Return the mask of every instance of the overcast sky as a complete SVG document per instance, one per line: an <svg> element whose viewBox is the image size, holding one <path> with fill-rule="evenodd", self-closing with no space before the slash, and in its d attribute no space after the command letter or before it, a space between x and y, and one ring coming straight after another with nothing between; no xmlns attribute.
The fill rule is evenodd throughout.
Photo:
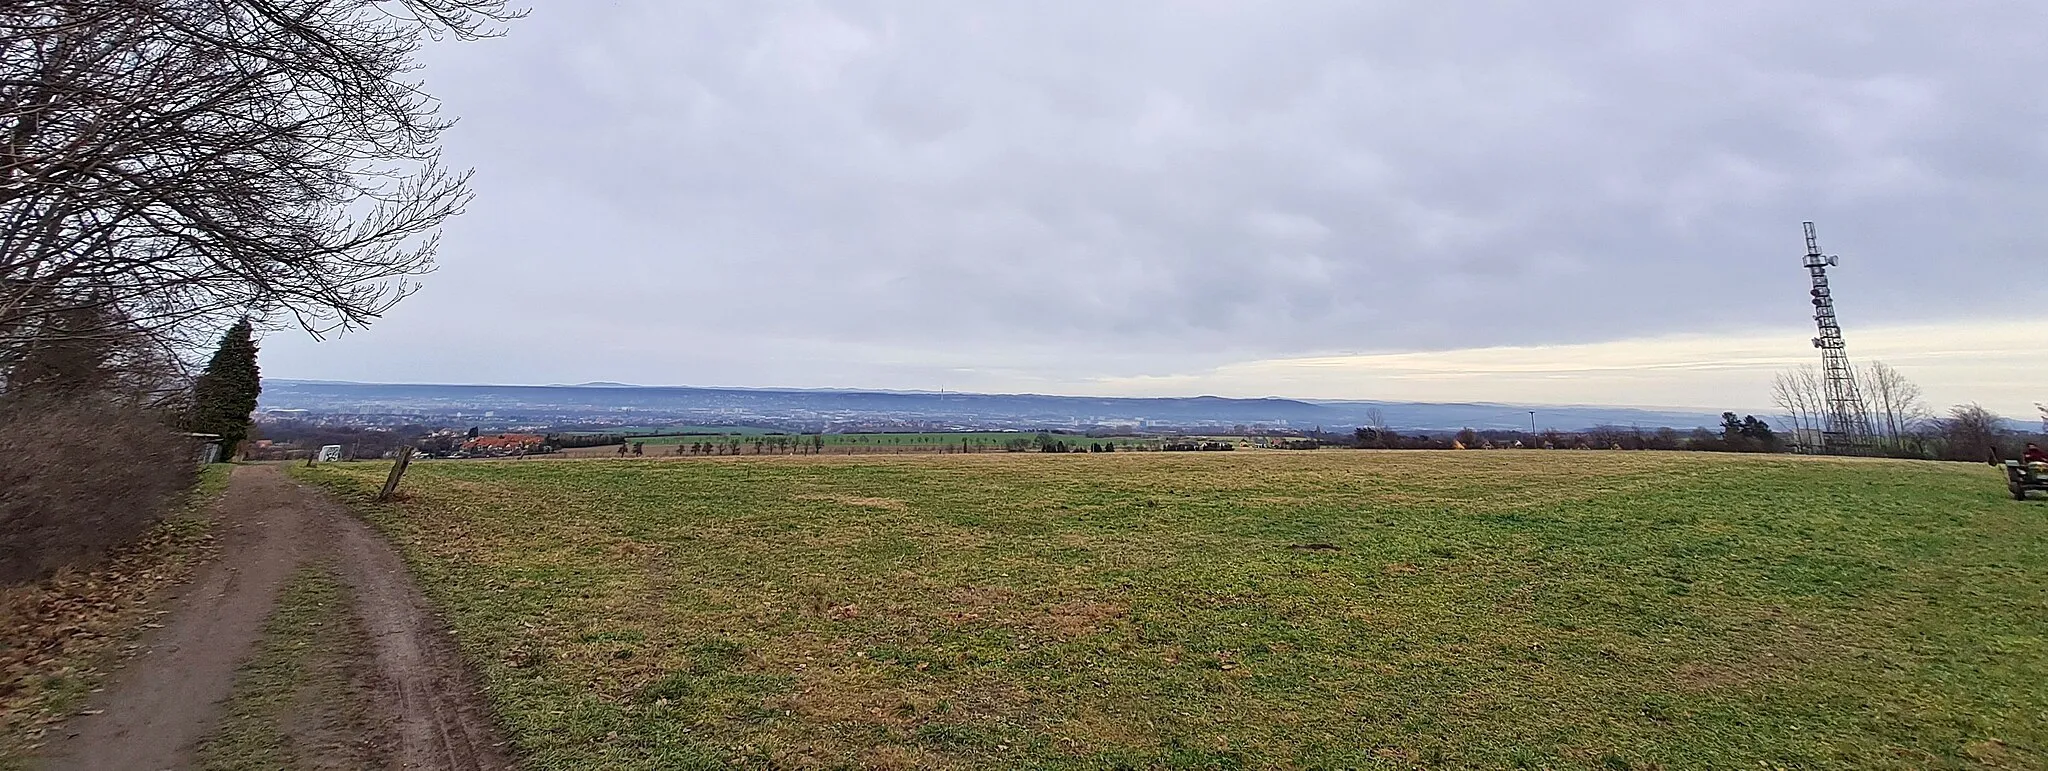
<svg viewBox="0 0 2048 771"><path fill-rule="evenodd" d="M446 136L449 160L477 170L475 204L446 230L440 265L422 291L366 332L322 343L284 332L265 340L267 376L375 381L819 386L1164 395L1212 394L1765 407L1771 371L1815 359L1799 223L1816 219L1824 249L1843 256L1834 280L1852 357L1889 359L1940 402L1975 400L2016 415L2047 394L2045 283L2048 279L2048 2L1799 2L1059 2L1055 3L552 1L497 40L432 46L422 78L461 124Z"/></svg>

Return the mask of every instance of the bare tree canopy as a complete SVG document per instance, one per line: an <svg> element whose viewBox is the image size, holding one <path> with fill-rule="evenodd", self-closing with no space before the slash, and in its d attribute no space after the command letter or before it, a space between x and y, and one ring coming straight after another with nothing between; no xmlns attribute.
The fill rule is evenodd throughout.
<svg viewBox="0 0 2048 771"><path fill-rule="evenodd" d="M1821 380L1817 367L1809 364L1781 372L1773 379L1773 403L1782 411L1789 422L1794 444L1800 446L1817 443L1817 438L1824 429L1826 406Z"/></svg>
<svg viewBox="0 0 2048 771"><path fill-rule="evenodd" d="M2000 428L2003 418L1977 404L1973 403L1953 407L1948 416L1937 422L1946 446L1945 457L1950 460L1981 461L2000 452L1999 442Z"/></svg>
<svg viewBox="0 0 2048 771"><path fill-rule="evenodd" d="M1873 361L1860 375L1863 381L1860 391L1865 397L1872 414L1871 422L1887 444L1897 445L1915 432L1919 424L1930 418L1930 414L1922 399L1921 389L1895 369L1881 361Z"/></svg>
<svg viewBox="0 0 2048 771"><path fill-rule="evenodd" d="M1932 417L1922 398L1921 389L1896 369L1881 361L1875 361L1855 372L1866 415L1860 416L1873 427L1878 450L1919 454L1924 426ZM1778 374L1773 381L1773 400L1795 432L1795 444L1811 446L1825 429L1829 409L1819 368L1811 364L1788 369Z"/></svg>
<svg viewBox="0 0 2048 771"><path fill-rule="evenodd" d="M0 393L9 398L26 398L46 402L92 400L145 408L178 408L186 394L186 378L177 353L164 346L161 340L125 322L113 311L103 308L82 307L65 310L46 320L44 335L20 345L10 365L0 372Z"/></svg>
<svg viewBox="0 0 2048 771"><path fill-rule="evenodd" d="M364 325L415 289L413 279L432 270L438 226L468 201L467 174L442 168L436 142L448 124L410 76L417 47L430 35L470 37L492 34L491 24L519 15L498 0L12 0L0 4L0 366L17 356L24 343L57 334L88 334L56 323L86 309L111 310L109 334L139 328L163 335L196 318L280 313L317 335Z"/></svg>

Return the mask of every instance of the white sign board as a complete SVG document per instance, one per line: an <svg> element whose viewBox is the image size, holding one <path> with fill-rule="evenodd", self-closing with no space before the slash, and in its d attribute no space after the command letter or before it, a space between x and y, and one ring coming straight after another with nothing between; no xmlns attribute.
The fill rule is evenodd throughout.
<svg viewBox="0 0 2048 771"><path fill-rule="evenodd" d="M317 458L318 462L330 462L339 461L341 458L342 445L325 445L320 448Z"/></svg>

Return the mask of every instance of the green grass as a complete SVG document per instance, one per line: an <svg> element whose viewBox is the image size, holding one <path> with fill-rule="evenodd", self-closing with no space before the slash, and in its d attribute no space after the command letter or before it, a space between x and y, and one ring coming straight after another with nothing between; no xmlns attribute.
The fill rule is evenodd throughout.
<svg viewBox="0 0 2048 771"><path fill-rule="evenodd" d="M254 657L240 669L232 695L223 707L221 726L198 748L201 767L214 771L249 769L380 767L374 747L363 746L362 737L374 735L376 727L361 693L370 686L363 681L368 640L352 616L347 590L322 568L308 568L296 576L283 590Z"/></svg>
<svg viewBox="0 0 2048 771"><path fill-rule="evenodd" d="M196 510L218 498L227 489L234 464L222 463L204 465L200 470L199 476L187 504L188 510Z"/></svg>
<svg viewBox="0 0 2048 771"><path fill-rule="evenodd" d="M1096 768L1152 767L2043 768L2048 755L2048 505L2011 502L1995 472L1973 465L1771 457L1589 452L1395 453L1330 452L753 458L414 466L402 504L365 509L393 535L483 673L491 699L532 768L680 768L800 766ZM297 472L359 500L383 478L378 464L329 465Z"/></svg>

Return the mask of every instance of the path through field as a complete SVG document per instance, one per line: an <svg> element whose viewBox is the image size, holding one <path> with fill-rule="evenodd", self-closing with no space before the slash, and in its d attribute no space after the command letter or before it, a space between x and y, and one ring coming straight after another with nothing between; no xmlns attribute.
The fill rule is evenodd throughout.
<svg viewBox="0 0 2048 771"><path fill-rule="evenodd" d="M368 649L350 659L363 669L353 680L369 685L344 697L364 700L354 712L371 717L367 722L335 721L323 705L320 715L290 715L280 722L285 740L302 747L351 747L357 757L374 757L403 768L480 770L510 767L443 626L424 605L400 558L379 536L324 496L291 482L274 466L238 467L217 512L222 555L176 595L173 613L141 640L141 651L52 742L42 767L53 769L160 769L197 767L201 743L221 724L223 704L236 686L237 671L256 649L283 587L306 566L328 566L348 589ZM312 766L325 767L340 759L305 758ZM337 728L357 735L336 737Z"/></svg>

